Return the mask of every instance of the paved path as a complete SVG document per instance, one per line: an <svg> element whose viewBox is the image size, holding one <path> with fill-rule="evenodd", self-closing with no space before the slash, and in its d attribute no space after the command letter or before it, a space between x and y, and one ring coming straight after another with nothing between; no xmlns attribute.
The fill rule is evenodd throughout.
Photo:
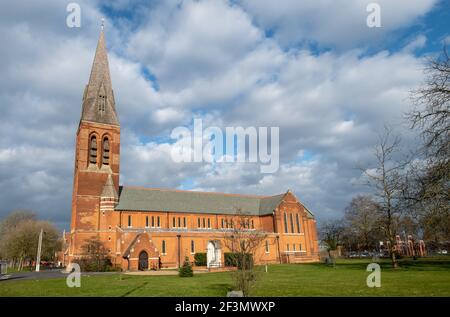
<svg viewBox="0 0 450 317"><path fill-rule="evenodd" d="M45 270L40 272L30 271L10 273L4 276L0 277L0 282L8 281L29 280L38 280L60 278L65 278L69 275L60 269L53 269L51 270ZM178 275L178 270L163 270L155 271L152 270L148 271L124 272L124 274L132 275L145 276L149 276ZM117 272L85 272L81 276L99 275L106 274L117 274ZM198 269L194 270L194 274L205 273L210 272L206 269ZM225 269L221 270L213 271L214 272L228 271Z"/></svg>
<svg viewBox="0 0 450 317"><path fill-rule="evenodd" d="M65 278L69 275L60 269L55 269L53 270L47 270L39 272L32 271L24 272L18 272L10 273L0 278L0 282L8 281L29 280L39 280L46 279L61 278ZM107 274L115 274L115 272L87 272L82 274L82 276L96 275Z"/></svg>

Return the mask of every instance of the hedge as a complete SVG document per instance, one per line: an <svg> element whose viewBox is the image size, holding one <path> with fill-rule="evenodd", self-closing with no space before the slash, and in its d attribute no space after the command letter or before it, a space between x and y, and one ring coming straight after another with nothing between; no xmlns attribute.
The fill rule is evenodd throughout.
<svg viewBox="0 0 450 317"><path fill-rule="evenodd" d="M194 258L194 262L196 266L206 266L207 264L207 257L206 253L195 253Z"/></svg>
<svg viewBox="0 0 450 317"><path fill-rule="evenodd" d="M242 265L244 262L242 261L246 261L245 263L247 264L246 267L248 269L253 267L253 255L248 253L244 255L239 253L234 253L228 252L230 253L224 253L224 256L225 266L239 267L237 268L242 269Z"/></svg>

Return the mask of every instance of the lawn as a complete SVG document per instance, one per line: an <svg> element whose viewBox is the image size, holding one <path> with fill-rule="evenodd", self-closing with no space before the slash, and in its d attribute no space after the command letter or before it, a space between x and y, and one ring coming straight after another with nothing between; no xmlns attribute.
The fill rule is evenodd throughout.
<svg viewBox="0 0 450 317"><path fill-rule="evenodd" d="M366 286L366 279L369 273L365 269L370 260L338 260L335 268L319 263L313 264L269 265L267 274L263 267L258 267L258 281L252 292L252 296L410 296L450 296L450 258L431 258L416 260L401 260L401 267L396 270L392 270L388 261L381 260L381 288L370 288ZM176 276L135 276L120 274L89 276L82 276L81 288L68 288L64 279L57 279L18 281L6 281L0 282L0 296L225 296L227 292L232 289L232 278L229 272L198 274L191 278L180 278Z"/></svg>

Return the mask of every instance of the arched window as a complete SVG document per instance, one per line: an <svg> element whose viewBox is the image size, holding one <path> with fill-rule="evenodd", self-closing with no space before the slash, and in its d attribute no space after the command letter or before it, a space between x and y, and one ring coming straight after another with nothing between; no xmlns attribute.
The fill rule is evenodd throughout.
<svg viewBox="0 0 450 317"><path fill-rule="evenodd" d="M285 233L288 233L288 220L286 212L284 212L284 219Z"/></svg>
<svg viewBox="0 0 450 317"><path fill-rule="evenodd" d="M293 215L294 214L290 213L290 221L291 229L291 233L294 233L294 226Z"/></svg>
<svg viewBox="0 0 450 317"><path fill-rule="evenodd" d="M195 253L195 244L194 240L191 240L191 253Z"/></svg>
<svg viewBox="0 0 450 317"><path fill-rule="evenodd" d="M300 227L301 229L300 223L299 216L297 212L296 216L297 232L300 233L301 231Z"/></svg>
<svg viewBox="0 0 450 317"><path fill-rule="evenodd" d="M267 239L265 242L265 252L268 253L270 252L269 247L269 242Z"/></svg>
<svg viewBox="0 0 450 317"><path fill-rule="evenodd" d="M162 249L161 247L162 254L166 254L166 244L165 240L162 240Z"/></svg>
<svg viewBox="0 0 450 317"><path fill-rule="evenodd" d="M109 165L110 151L110 147L109 140L106 136L103 140L103 144L102 149L103 150L102 155L102 164L107 165Z"/></svg>
<svg viewBox="0 0 450 317"><path fill-rule="evenodd" d="M96 164L97 162L97 139L95 135L91 136L89 147L89 163Z"/></svg>

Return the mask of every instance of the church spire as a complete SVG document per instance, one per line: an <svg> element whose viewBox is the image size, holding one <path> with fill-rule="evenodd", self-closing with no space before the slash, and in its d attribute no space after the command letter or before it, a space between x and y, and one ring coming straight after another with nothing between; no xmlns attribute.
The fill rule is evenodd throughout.
<svg viewBox="0 0 450 317"><path fill-rule="evenodd" d="M105 39L102 21L102 29L99 38L91 71L89 81L84 93L82 110L81 121L88 121L115 125L119 126L119 123L115 107L115 102L111 82Z"/></svg>

